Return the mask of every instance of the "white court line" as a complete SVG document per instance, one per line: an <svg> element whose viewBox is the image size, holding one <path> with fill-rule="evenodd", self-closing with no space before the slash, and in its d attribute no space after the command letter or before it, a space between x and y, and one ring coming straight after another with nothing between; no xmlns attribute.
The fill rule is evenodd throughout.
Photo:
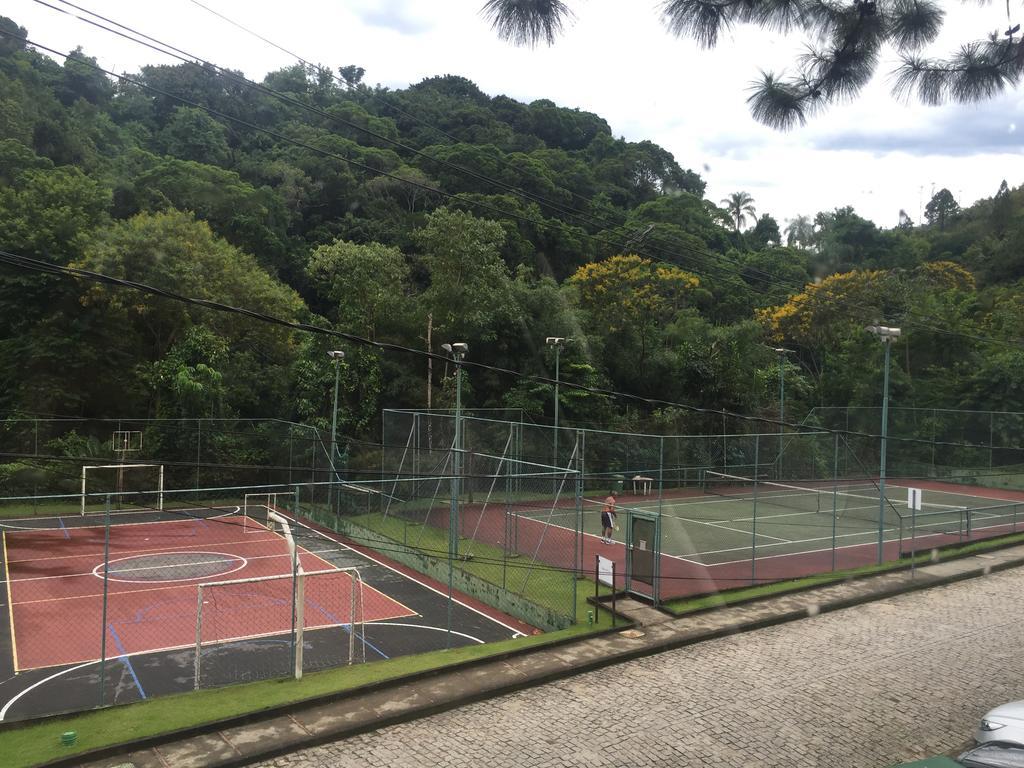
<svg viewBox="0 0 1024 768"><path fill-rule="evenodd" d="M44 581L54 579L85 577L93 575L93 571L87 572L62 574L34 577L11 579L10 582L24 583L36 581ZM235 557L253 561L286 557L291 559L291 555L286 552L274 554L252 556L245 558L241 555L232 555ZM187 553L193 550L187 550L183 552L166 550L145 550L143 554L134 556ZM314 550L305 548L306 552L318 557L323 554L327 554L337 551L333 549ZM174 566L160 566L163 568L182 567L174 564ZM228 542L225 544L235 544L248 543L244 542ZM22 560L16 562L34 562Z"/></svg>
<svg viewBox="0 0 1024 768"><path fill-rule="evenodd" d="M4 720L11 706L24 696L34 689L60 676L97 663L97 661L89 661L53 674L22 690L9 700L5 706L0 711L0 721Z"/></svg>
<svg viewBox="0 0 1024 768"><path fill-rule="evenodd" d="M428 625L393 622L384 620L373 622L374 628L391 626L408 628L423 629L448 633L447 628ZM463 637L479 644L485 644L485 641L468 634L451 630L451 634Z"/></svg>
<svg viewBox="0 0 1024 768"><path fill-rule="evenodd" d="M837 534L835 539L863 536L874 536L877 541L877 531L872 531L866 530L857 532L844 534ZM696 554L703 555L708 555L747 550L750 546L743 546L717 550L707 551L703 551ZM805 539L794 540L789 544L807 544L820 541L831 541L833 536L824 536ZM759 549L785 546L781 543L768 544L760 545ZM885 529L885 532L892 532L898 529ZM797 552L788 554L800 554L804 550L798 550Z"/></svg>
<svg viewBox="0 0 1024 768"><path fill-rule="evenodd" d="M131 555L96 565L91 574L102 580L105 576L100 572L104 565L108 565L107 578L115 582L133 584L148 584L173 583L224 576L245 568L249 563L248 559L239 555L200 550L196 551L170 554L184 554L213 555L219 559L157 566L141 566L134 568L123 568L114 569L112 576L109 568L109 564L129 560L137 559L141 556ZM139 579L121 578L121 574L128 574L140 571L161 571L178 567L193 567L205 565L217 565L225 563L225 557L234 563L238 563L236 567L223 571L194 577L157 579ZM157 555L144 555L140 557L160 557Z"/></svg>
<svg viewBox="0 0 1024 768"><path fill-rule="evenodd" d="M741 534L748 536L752 535L774 540L783 543L795 543L791 540L760 533L755 533L741 529L733 528L717 523L686 518L678 517L674 517L674 519L690 523L704 525L729 531Z"/></svg>
<svg viewBox="0 0 1024 768"><path fill-rule="evenodd" d="M516 513L520 520L539 524L561 529L569 532L575 534L576 530L573 528L544 521L543 519L535 518ZM695 565L702 566L705 565L699 561L689 559L681 555L673 555L663 552L661 554L667 556ZM601 538L598 534L594 534L584 531L580 531L580 535L596 539Z"/></svg>
<svg viewBox="0 0 1024 768"><path fill-rule="evenodd" d="M808 554L814 554L833 551L832 547L809 550L801 550L797 552L776 554L758 557L758 560L767 559L774 559L782 557L791 557ZM749 563L752 558L742 558L744 559L723 562L719 563L709 564L706 567L710 568L727 565ZM875 542L866 542L868 543L849 544L833 548L836 550L867 546ZM897 539L885 539L886 543L898 541ZM897 529L885 529L885 533L891 532ZM822 540L831 540L830 536ZM942 534L931 534L934 535L944 535ZM877 540L877 531L875 531ZM812 541L819 539L809 540Z"/></svg>
<svg viewBox="0 0 1024 768"><path fill-rule="evenodd" d="M153 554L164 554L185 553L196 550L191 549L202 544L192 543L184 545L128 550L122 552L126 557L135 556L143 556ZM21 563L54 562L62 560L80 559L85 558L102 559L102 552L87 552L78 554L49 557L11 560L10 563ZM274 541L274 539L244 539L232 541L217 542L215 546L234 546L264 544ZM62 575L39 577L28 577L24 579L15 579L15 581L28 581L52 578L62 578L68 575L88 575L86 574L62 574ZM257 559L287 555L287 553L255 556L250 559Z"/></svg>
<svg viewBox="0 0 1024 768"><path fill-rule="evenodd" d="M179 515L187 515L192 512L200 512L218 509L227 509L224 513L205 517L190 515L186 518L196 521L219 518L241 512L241 507L236 505L232 511L230 507L199 507L165 510L155 510L144 508L111 512L111 517L134 514L145 514L158 515L162 514ZM76 519L86 519L105 516L104 512L90 512L83 516L78 512L66 515L50 516L33 516L29 518L14 517L1 519L20 520L29 519L34 521ZM15 530L51 531L61 531L60 527L21 526L0 522L0 528ZM182 520L172 518L168 520L142 521L130 524L137 525L164 522L178 522ZM92 528L105 526L98 523L93 525L70 526L68 530Z"/></svg>
<svg viewBox="0 0 1024 768"><path fill-rule="evenodd" d="M379 560L327 535L322 532L310 527L291 517L293 521L299 524L304 528L325 539L352 552L356 555L383 567L422 587L443 597L448 598L445 592L413 578L407 574ZM511 631L514 637L525 636L522 632L498 620L484 612L453 597L454 602L475 613Z"/></svg>

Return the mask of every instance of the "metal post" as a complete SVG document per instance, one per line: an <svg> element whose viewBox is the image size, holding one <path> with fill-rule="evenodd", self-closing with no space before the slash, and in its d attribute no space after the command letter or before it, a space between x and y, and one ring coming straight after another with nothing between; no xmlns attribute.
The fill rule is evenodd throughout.
<svg viewBox="0 0 1024 768"><path fill-rule="evenodd" d="M837 548L837 508L838 494L839 440L839 434L835 432L834 439L834 481L832 499L832 571L836 571Z"/></svg>
<svg viewBox="0 0 1024 768"><path fill-rule="evenodd" d="M755 436L755 443L753 485L753 503L752 526L752 536L751 543L752 547L751 568L751 585L756 584L756 544L758 484L758 478L757 467L759 460L759 436Z"/></svg>
<svg viewBox="0 0 1024 768"><path fill-rule="evenodd" d="M777 463L777 472L779 480L784 477L783 466L784 436L784 423L785 419L784 402L784 376L785 354L789 351L781 347L774 350L779 356L779 389L780 393L779 398L779 441Z"/></svg>
<svg viewBox="0 0 1024 768"><path fill-rule="evenodd" d="M197 418L197 440L196 463L196 483L195 487L197 491L200 487L200 476L201 454L201 429L202 419Z"/></svg>
<svg viewBox="0 0 1024 768"><path fill-rule="evenodd" d="M450 534L452 538L453 553L458 556L459 550L459 539L458 534L461 523L460 519L459 501L462 490L461 485L461 480L463 468L463 429L461 407L462 365L456 362L456 407L455 430L455 451L453 465L454 470L452 519L450 527Z"/></svg>
<svg viewBox="0 0 1024 768"><path fill-rule="evenodd" d="M991 470L993 467L994 441L994 413L990 411L989 448L989 469Z"/></svg>
<svg viewBox="0 0 1024 768"><path fill-rule="evenodd" d="M329 464L328 507L329 512L333 512L333 485L336 478L335 463L337 454L336 447L336 435L337 421L338 399L340 372L340 360L344 357L339 353L328 353L334 361L335 367L335 376L332 415L331 442L331 452Z"/></svg>
<svg viewBox="0 0 1024 768"><path fill-rule="evenodd" d="M553 447L554 451L553 456L554 457L553 466L558 467L559 463L558 445L559 439L559 387L560 365L560 353L561 345L556 343L555 348L556 367L555 365L555 387L554 410L554 434ZM556 476L556 485L557 483L557 474Z"/></svg>
<svg viewBox="0 0 1024 768"><path fill-rule="evenodd" d="M196 630L196 645L194 663L194 690L200 690L201 670L202 621L203 593L203 585L199 584L197 591Z"/></svg>
<svg viewBox="0 0 1024 768"><path fill-rule="evenodd" d="M303 620L301 614L301 610L298 606L297 600L299 595L299 573L301 567L298 558L298 549L297 546L293 553L292 568L292 594L291 617L291 629L290 666L294 671L298 657L297 640L297 620ZM270 505L268 500L268 510Z"/></svg>
<svg viewBox="0 0 1024 768"><path fill-rule="evenodd" d="M107 631L107 623L109 579L109 553L111 498L109 493L106 497L104 533L104 563L101 635L101 642L99 682L100 707L104 706L105 702L106 641Z"/></svg>
<svg viewBox="0 0 1024 768"><path fill-rule="evenodd" d="M880 457L880 472L879 485L880 501L878 527L878 563L881 564L884 560L884 527L886 455L887 440L888 393L889 381L889 367L891 344L890 339L884 339L885 353L882 415Z"/></svg>
<svg viewBox="0 0 1024 768"><path fill-rule="evenodd" d="M901 336L901 328L876 325L866 327L867 331L877 336L885 347L881 435L880 452L879 485L879 502L877 561L880 565L884 560L885 507L886 503L885 489L888 412L889 374L891 345L893 341Z"/></svg>
<svg viewBox="0 0 1024 768"><path fill-rule="evenodd" d="M462 440L461 407L462 362L469 347L465 343L442 344L443 349L451 355L456 365L456 401L454 451L452 463L452 476L450 482L450 500L448 542L448 594L446 647L451 648L453 597L454 561L458 554L459 546L458 536L459 526L459 504Z"/></svg>

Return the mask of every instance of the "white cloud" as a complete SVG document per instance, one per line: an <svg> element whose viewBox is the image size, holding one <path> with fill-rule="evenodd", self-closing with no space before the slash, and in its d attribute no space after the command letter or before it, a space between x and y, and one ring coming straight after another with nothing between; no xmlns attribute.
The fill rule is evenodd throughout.
<svg viewBox="0 0 1024 768"><path fill-rule="evenodd" d="M916 218L933 185L948 188L965 204L992 194L1004 177L1013 187L1024 182L1017 130L1024 107L1019 95L976 107L929 108L896 102L889 94L891 59L860 99L836 107L791 133L778 133L753 122L745 105L746 90L760 71L790 68L804 41L798 37L783 38L750 28L733 29L712 52L699 49L692 41L672 38L661 25L654 3L625 4L618 0L573 2L578 18L554 48L519 49L498 41L479 12L484 0L451 0L428 4L404 0L295 0L285 5L232 0L201 0L205 4L307 59L333 67L352 63L366 68L366 81L398 88L441 73L467 76L492 96L502 93L527 102L542 98L597 113L608 121L616 135L655 141L674 154L680 164L705 175L713 202L742 189L754 195L759 212L771 212L779 221L848 204L885 227L895 225L900 207ZM291 58L207 13L188 0L143 4L126 0L91 0L85 7L254 78L292 63ZM8 0L3 13L29 29L30 38L64 51L80 43L106 67L131 72L143 64L173 61L25 0ZM947 2L947 26L935 49L937 55L955 48L961 35L981 39L1000 22L997 11Z"/></svg>

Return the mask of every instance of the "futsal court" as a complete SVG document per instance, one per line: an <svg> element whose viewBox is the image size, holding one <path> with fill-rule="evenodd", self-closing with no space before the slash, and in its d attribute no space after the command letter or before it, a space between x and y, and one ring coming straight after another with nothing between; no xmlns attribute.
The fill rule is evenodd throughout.
<svg viewBox="0 0 1024 768"><path fill-rule="evenodd" d="M192 688L290 675L295 656L292 644L296 605L305 606L299 615L305 671L519 636L533 629L457 594L450 611L445 589L387 560L341 541L335 534L292 520L294 553L280 530L244 512L241 504L183 510L128 511L112 514L109 534L102 515L15 519L1 523L5 603L0 644L0 720L64 711L100 703L119 703ZM301 569L303 597L295 601L293 572Z"/></svg>

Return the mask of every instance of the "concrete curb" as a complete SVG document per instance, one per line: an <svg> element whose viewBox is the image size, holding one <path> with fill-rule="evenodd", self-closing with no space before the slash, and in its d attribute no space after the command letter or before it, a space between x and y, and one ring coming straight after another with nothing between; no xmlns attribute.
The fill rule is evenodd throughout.
<svg viewBox="0 0 1024 768"><path fill-rule="evenodd" d="M245 765L423 717L605 667L710 640L759 629L925 589L945 585L1024 565L1024 546L1011 556L1009 549L918 567L911 580L909 571L890 572L779 595L681 617L665 617L648 626L642 639L625 639L617 628L582 638L575 638L534 649L524 649L355 689L155 737L105 748L42 764L40 768L63 768L82 765L92 768L108 768L129 758L137 768L167 765L155 747L175 753L174 765L225 768ZM814 610L808 610L808 597L842 589L855 590L856 594L813 602ZM719 626L685 629L686 623L705 624L716 616L724 619ZM257 731L277 728L274 737L255 735Z"/></svg>

